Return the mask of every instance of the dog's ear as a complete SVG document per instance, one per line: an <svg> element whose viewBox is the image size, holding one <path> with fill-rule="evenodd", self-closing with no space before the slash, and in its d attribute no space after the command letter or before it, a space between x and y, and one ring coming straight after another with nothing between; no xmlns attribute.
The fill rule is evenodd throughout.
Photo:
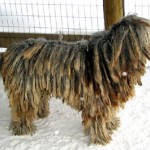
<svg viewBox="0 0 150 150"><path fill-rule="evenodd" d="M110 74L114 82L120 82L120 78L122 78L122 76L128 76L128 79L131 79L131 83L133 81L138 82L140 77L144 74L145 70L146 59L150 59L150 21L146 19L139 17L135 15L130 15L128 16L123 18L121 21L114 25L112 27L105 35L103 39L99 43L98 47L103 50L103 52L99 51L101 53L103 53L104 57L109 69Z"/></svg>

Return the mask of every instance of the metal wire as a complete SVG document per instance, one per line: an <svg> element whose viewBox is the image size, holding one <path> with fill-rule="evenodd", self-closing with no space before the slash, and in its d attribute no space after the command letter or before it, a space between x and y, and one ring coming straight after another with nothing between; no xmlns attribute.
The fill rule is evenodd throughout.
<svg viewBox="0 0 150 150"><path fill-rule="evenodd" d="M137 0L139 1L135 0L125 0L125 15L134 13L142 17L144 17L148 19L150 18L150 1L148 0Z"/></svg>
<svg viewBox="0 0 150 150"><path fill-rule="evenodd" d="M24 33L22 32L29 33L51 33L74 34L90 34L95 31L101 30L104 28L103 19L103 15L98 15L99 11L103 12L102 0L75 0L77 1L69 0L31 0L30 2L23 0L1 0L0 3L0 32L15 32ZM98 25L93 25L96 24Z"/></svg>

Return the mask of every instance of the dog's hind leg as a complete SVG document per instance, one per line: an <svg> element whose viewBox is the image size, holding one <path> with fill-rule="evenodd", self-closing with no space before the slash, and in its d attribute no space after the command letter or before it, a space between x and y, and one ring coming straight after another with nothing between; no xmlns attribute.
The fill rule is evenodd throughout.
<svg viewBox="0 0 150 150"><path fill-rule="evenodd" d="M21 97L16 94L10 95L9 96L10 100L11 114L12 116L10 125L10 129L14 135L29 135L27 134L33 135L31 134L35 133L36 127L33 123L33 122L36 118L38 109L36 105L32 99L29 100L25 99L21 99ZM20 95L19 93L18 95Z"/></svg>
<svg viewBox="0 0 150 150"><path fill-rule="evenodd" d="M43 90L41 93L41 96L38 108L38 113L37 114L38 118L44 118L48 116L49 114L49 101L48 101L50 96L48 95L50 95L48 91L47 90Z"/></svg>

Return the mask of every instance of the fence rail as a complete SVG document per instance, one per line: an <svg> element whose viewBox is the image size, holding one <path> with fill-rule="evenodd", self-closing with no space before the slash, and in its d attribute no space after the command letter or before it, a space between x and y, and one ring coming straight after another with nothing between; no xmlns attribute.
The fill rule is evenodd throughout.
<svg viewBox="0 0 150 150"><path fill-rule="evenodd" d="M18 42L24 40L28 38L42 38L40 37L50 40L62 40L62 39L66 41L77 41L83 39L88 39L89 37L89 35L67 35L51 34L44 34L28 33L20 33L0 32L0 47L6 47L6 48L10 45L15 42Z"/></svg>

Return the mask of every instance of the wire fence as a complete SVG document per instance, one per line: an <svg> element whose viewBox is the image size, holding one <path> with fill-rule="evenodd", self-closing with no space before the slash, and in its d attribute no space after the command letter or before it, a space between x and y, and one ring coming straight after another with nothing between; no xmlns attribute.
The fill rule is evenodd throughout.
<svg viewBox="0 0 150 150"><path fill-rule="evenodd" d="M132 14L130 13L135 13L140 16L143 17L148 18L146 19L150 19L150 1L148 0L125 0L125 15Z"/></svg>
<svg viewBox="0 0 150 150"><path fill-rule="evenodd" d="M99 31L104 29L103 6L103 0L32 0L28 1L24 0L0 0L0 33L25 33L52 34L85 35L89 35L94 32ZM125 11L125 15L135 13L142 17L150 18L150 4L149 0L124 0Z"/></svg>
<svg viewBox="0 0 150 150"><path fill-rule="evenodd" d="M103 16L103 9L102 0L75 0L77 1L69 0L33 0L29 1L21 0L1 0L0 3L0 31L5 32L11 32L42 33L51 33L76 34L85 35L96 31L102 29L104 25Z"/></svg>

